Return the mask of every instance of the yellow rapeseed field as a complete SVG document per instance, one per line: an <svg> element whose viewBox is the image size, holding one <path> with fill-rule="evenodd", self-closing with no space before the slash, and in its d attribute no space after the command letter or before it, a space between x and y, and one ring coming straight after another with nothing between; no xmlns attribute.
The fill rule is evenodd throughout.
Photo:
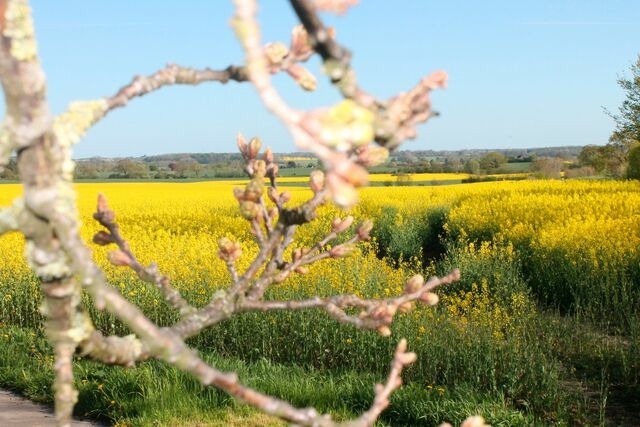
<svg viewBox="0 0 640 427"><path fill-rule="evenodd" d="M587 266L594 274L606 274L637 257L640 243L640 184L633 182L596 181L518 181L454 185L443 187L373 187L360 190L361 202L350 212L358 219L378 217L385 206L397 207L396 228L429 210L441 206L447 210L445 232L469 242L501 239L522 248L524 244L543 255L562 253L568 264L580 268ZM98 192L104 193L115 211L123 233L142 263L157 262L164 273L196 303L205 303L213 290L228 283L228 275L224 263L216 257L218 238L225 236L242 242L244 251L238 267L247 266L257 251L246 223L239 215L232 189L243 180L193 183L107 183L77 184L78 202L83 224L83 235L88 243L99 227L92 217ZM422 267L408 264L395 269L377 258L374 251L363 248L353 256L339 261L327 261L316 265L306 277L295 277L281 285L286 289L307 294L344 292L380 296L401 292L403 282L412 271ZM16 282L34 282L22 261L22 237L16 234L0 237L0 250L4 254L0 266L0 299L10 302ZM105 255L106 249L93 245L97 262L105 268L112 283L133 299L150 298L151 293L142 291L129 270L108 266ZM327 231L334 216L347 214L332 207L322 208L317 222L300 228L296 242L297 246L309 246ZM0 205L6 205L21 192L19 185L0 185ZM312 194L305 187L289 187L294 202L303 200ZM469 305L469 296L460 295L448 300ZM486 284L479 282L475 290L481 295ZM153 306L159 304L159 296L154 296ZM461 309L451 309L452 313L463 313ZM33 283L31 292L38 292Z"/></svg>

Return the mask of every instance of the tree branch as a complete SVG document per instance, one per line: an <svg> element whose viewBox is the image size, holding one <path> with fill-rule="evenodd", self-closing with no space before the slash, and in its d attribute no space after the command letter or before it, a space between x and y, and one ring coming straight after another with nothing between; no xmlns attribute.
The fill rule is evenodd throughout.
<svg viewBox="0 0 640 427"><path fill-rule="evenodd" d="M378 329L382 333L386 333L387 329L380 329L391 324L394 316L398 310L402 310L410 304L416 301L421 301L432 306L435 297L431 292L440 286L452 283L459 280L460 274L459 270L455 270L448 275L440 278L434 276L426 282L417 286L409 282L405 288L405 294L395 297L380 299L367 299L352 295L340 295L322 298L317 296L306 300L272 301L250 300L244 300L239 303L237 310L243 312L251 311L300 310L318 308L323 309L333 318L342 323L351 324L358 328L369 329ZM362 310L356 315L349 315L346 310L357 309ZM415 275L411 280L421 282Z"/></svg>
<svg viewBox="0 0 640 427"><path fill-rule="evenodd" d="M178 84L187 85L197 85L204 82L209 82L216 81L220 83L225 84L230 81L243 82L248 81L248 75L245 67L232 65L222 70L214 70L210 68L201 69L197 69L179 66L175 64L169 64L163 68L148 76L137 76L127 85L123 87L114 95L107 99L108 111L125 106L132 99L136 97L140 97L166 86Z"/></svg>
<svg viewBox="0 0 640 427"><path fill-rule="evenodd" d="M116 244L119 250L110 253L110 260L114 265L121 266L125 265L130 267L142 281L154 284L161 291L169 305L178 310L183 317L196 311L195 307L191 306L171 284L168 277L160 273L156 264L146 267L139 263L129 244L121 235L119 226L115 220L115 214L108 206L105 195L99 194L98 198L97 209L93 216L108 232L102 230L95 234L93 238L94 243L101 245Z"/></svg>

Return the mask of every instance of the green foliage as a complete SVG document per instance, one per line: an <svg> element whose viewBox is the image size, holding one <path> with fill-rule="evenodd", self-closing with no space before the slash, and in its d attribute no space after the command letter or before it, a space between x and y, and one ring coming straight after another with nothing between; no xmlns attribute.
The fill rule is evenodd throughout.
<svg viewBox="0 0 640 427"><path fill-rule="evenodd" d="M379 216L376 220L372 234L377 243L377 252L380 257L384 257L397 263L403 260L416 259L425 263L430 260L440 258L444 249L440 240L447 211L447 207L432 207L422 214L403 218L397 208L388 206L383 208Z"/></svg>
<svg viewBox="0 0 640 427"><path fill-rule="evenodd" d="M496 152L490 152L482 157L480 160L480 167L484 170L488 171L497 169L501 166L507 163L507 158L503 154Z"/></svg>
<svg viewBox="0 0 640 427"><path fill-rule="evenodd" d="M630 68L631 73L631 77L622 77L618 79L618 85L622 88L625 93L625 98L619 108L619 114L609 114L616 121L616 128L611 137L611 144L623 146L626 152L634 144L640 142L640 54L636 61Z"/></svg>
<svg viewBox="0 0 640 427"><path fill-rule="evenodd" d="M635 146L631 149L629 153L627 169L626 174L627 179L631 179L638 180L640 179L640 144Z"/></svg>

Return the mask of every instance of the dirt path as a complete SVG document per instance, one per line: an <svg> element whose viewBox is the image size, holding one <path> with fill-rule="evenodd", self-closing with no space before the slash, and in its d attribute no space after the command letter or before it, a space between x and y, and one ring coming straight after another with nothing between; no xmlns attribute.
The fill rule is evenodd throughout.
<svg viewBox="0 0 640 427"><path fill-rule="evenodd" d="M0 390L0 426L5 427L55 427L56 423L51 408L41 405L36 404L24 398L7 391ZM72 427L94 427L101 425L84 421L73 421Z"/></svg>

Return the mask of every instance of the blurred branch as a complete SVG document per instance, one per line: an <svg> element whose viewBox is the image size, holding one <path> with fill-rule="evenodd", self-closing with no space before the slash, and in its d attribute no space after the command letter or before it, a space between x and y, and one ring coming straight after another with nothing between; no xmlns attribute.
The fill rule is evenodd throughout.
<svg viewBox="0 0 640 427"><path fill-rule="evenodd" d="M214 70L209 68L199 69L184 67L174 64L169 64L163 68L148 76L137 76L127 85L123 87L114 95L107 98L108 110L107 112L127 105L128 101L136 97L140 97L157 90L163 87L177 84L184 85L197 85L204 82L209 82L216 81L220 83L225 84L231 81L242 82L249 81L245 67L231 65L222 70Z"/></svg>

